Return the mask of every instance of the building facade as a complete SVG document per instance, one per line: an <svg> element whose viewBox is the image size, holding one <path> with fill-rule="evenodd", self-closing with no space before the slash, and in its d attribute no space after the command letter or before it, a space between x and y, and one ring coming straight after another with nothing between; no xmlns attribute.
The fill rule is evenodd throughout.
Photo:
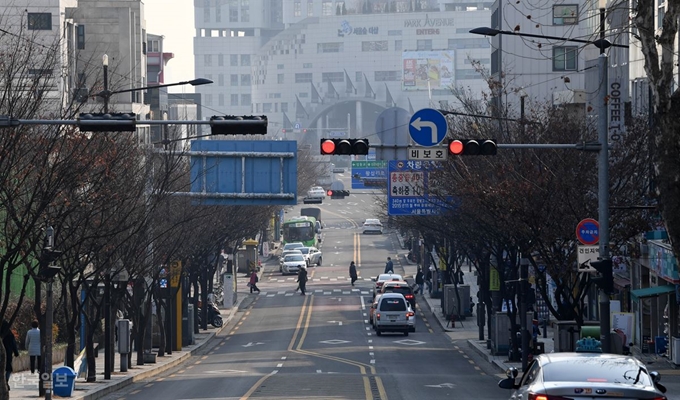
<svg viewBox="0 0 680 400"><path fill-rule="evenodd" d="M488 86L475 66L478 61L481 68L490 66L490 48L488 40L468 33L471 28L488 23L490 3L427 1L259 1L248 1L248 9L244 10L242 2L231 1L221 5L213 2L197 3L195 16L198 36L195 40L196 74L216 81L217 85L196 88L202 94L205 108L222 115L263 114L269 116L269 134L310 143L325 135L365 137L378 142L375 123L378 116L385 109L399 107L411 113L422 108L448 108L456 105L452 87L464 88L480 99Z"/></svg>

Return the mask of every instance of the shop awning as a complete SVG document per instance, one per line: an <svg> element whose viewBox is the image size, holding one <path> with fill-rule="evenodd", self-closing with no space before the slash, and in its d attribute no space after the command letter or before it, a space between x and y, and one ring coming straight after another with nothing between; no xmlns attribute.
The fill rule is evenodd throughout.
<svg viewBox="0 0 680 400"><path fill-rule="evenodd" d="M662 285L664 286L659 286L646 288L636 289L630 292L633 298L635 299L658 296L658 295L670 293L675 291L675 286L669 285Z"/></svg>

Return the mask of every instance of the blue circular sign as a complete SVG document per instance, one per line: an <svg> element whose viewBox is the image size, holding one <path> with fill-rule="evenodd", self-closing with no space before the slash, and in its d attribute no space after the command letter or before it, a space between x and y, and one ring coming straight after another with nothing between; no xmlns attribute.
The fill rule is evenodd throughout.
<svg viewBox="0 0 680 400"><path fill-rule="evenodd" d="M596 220L589 218L580 221L576 228L576 234L577 238L582 244L587 245L593 245L598 243L599 239L599 224Z"/></svg>
<svg viewBox="0 0 680 400"><path fill-rule="evenodd" d="M413 141L418 145L426 147L436 146L444 140L448 128L446 119L440 111L430 108L418 110L411 118L409 124L409 133Z"/></svg>

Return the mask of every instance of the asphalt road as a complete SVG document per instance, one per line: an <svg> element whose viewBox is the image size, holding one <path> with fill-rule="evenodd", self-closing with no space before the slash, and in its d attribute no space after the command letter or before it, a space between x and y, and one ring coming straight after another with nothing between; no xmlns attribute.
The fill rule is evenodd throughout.
<svg viewBox="0 0 680 400"><path fill-rule="evenodd" d="M433 399L447 398L502 399L509 397L509 392L497 388L498 373L461 343L452 343L430 316L431 311L419 307L416 331L407 337L400 334L375 335L368 322L368 312L372 291L371 278L382 272L388 255L395 256L399 248L393 235L362 235L359 227L365 218L373 217L376 200L372 194L353 194L343 200L327 200L322 204L323 236L323 266L310 268L306 297L294 292L297 285L293 276L280 276L276 262L267 263L259 286L262 293L252 295L242 303L238 314L203 352L160 378L136 384L107 398L139 400L160 399ZM349 283L348 266L353 259L357 263L360 279L353 288ZM287 215L299 215L299 206L287 211Z"/></svg>

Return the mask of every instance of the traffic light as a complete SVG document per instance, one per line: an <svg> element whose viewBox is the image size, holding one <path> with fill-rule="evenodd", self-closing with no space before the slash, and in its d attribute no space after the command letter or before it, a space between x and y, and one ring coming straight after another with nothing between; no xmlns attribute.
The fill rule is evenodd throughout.
<svg viewBox="0 0 680 400"><path fill-rule="evenodd" d="M78 119L78 124L80 131L87 132L136 132L136 113L81 113Z"/></svg>
<svg viewBox="0 0 680 400"><path fill-rule="evenodd" d="M606 260L591 261L590 263L591 267L597 270L600 276L592 277L591 276L591 280L602 290L606 293L610 294L614 292L613 283L613 264L611 259L604 259Z"/></svg>
<svg viewBox="0 0 680 400"><path fill-rule="evenodd" d="M342 199L351 194L348 190L329 190L328 189L327 194L331 199Z"/></svg>
<svg viewBox="0 0 680 400"><path fill-rule="evenodd" d="M228 115L224 116L212 116L210 119L211 135L265 135L267 132L268 120L265 115L257 116L235 116Z"/></svg>
<svg viewBox="0 0 680 400"><path fill-rule="evenodd" d="M454 155L497 155L497 147L496 140L492 139L453 139L449 141L448 148L449 154Z"/></svg>
<svg viewBox="0 0 680 400"><path fill-rule="evenodd" d="M320 139L320 155L367 155L369 148L369 141L366 139Z"/></svg>
<svg viewBox="0 0 680 400"><path fill-rule="evenodd" d="M52 278L60 272L61 268L53 263L64 253L61 251L44 248L39 259L39 274L40 278L44 280L48 280Z"/></svg>

